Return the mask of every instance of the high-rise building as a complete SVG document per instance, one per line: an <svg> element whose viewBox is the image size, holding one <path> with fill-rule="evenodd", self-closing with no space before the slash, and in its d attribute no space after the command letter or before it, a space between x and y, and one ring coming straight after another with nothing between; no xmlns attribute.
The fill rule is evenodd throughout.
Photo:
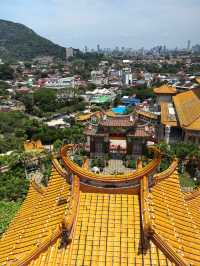
<svg viewBox="0 0 200 266"><path fill-rule="evenodd" d="M69 58L74 56L74 49L72 47L68 47L67 49L66 47L66 58L68 61Z"/></svg>
<svg viewBox="0 0 200 266"><path fill-rule="evenodd" d="M88 47L86 45L84 48L84 52L87 53L88 51Z"/></svg>
<svg viewBox="0 0 200 266"><path fill-rule="evenodd" d="M100 46L101 45L97 44L97 52L99 53L101 50Z"/></svg>
<svg viewBox="0 0 200 266"><path fill-rule="evenodd" d="M187 45L187 50L189 51L191 48L191 42L192 41L188 40Z"/></svg>

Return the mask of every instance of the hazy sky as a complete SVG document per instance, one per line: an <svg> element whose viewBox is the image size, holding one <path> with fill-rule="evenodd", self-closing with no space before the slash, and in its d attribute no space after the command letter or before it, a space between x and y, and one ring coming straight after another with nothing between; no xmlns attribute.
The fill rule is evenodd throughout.
<svg viewBox="0 0 200 266"><path fill-rule="evenodd" d="M98 44L102 47L109 47L122 46L134 48L138 48L142 47L149 48L155 45L161 45L165 44L169 47L187 47L187 40L191 40L192 44L200 43L200 0L1 0L0 7L0 18L22 23L28 26L41 35L63 46L70 46L82 48L86 45L91 48Z"/></svg>

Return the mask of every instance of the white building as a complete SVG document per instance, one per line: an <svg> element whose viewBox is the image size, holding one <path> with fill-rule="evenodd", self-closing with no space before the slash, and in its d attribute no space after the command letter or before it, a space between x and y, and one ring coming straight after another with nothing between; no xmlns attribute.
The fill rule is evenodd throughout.
<svg viewBox="0 0 200 266"><path fill-rule="evenodd" d="M73 77L68 77L64 78L59 78L61 79L55 78L51 78L46 81L45 86L48 87L59 89L68 87L71 88L75 88L75 78Z"/></svg>
<svg viewBox="0 0 200 266"><path fill-rule="evenodd" d="M74 56L74 49L71 47L67 48L66 49L66 59L67 59Z"/></svg>
<svg viewBox="0 0 200 266"><path fill-rule="evenodd" d="M105 79L103 72L103 70L96 71L94 70L92 71L91 72L91 82L97 85L101 85L106 84Z"/></svg>

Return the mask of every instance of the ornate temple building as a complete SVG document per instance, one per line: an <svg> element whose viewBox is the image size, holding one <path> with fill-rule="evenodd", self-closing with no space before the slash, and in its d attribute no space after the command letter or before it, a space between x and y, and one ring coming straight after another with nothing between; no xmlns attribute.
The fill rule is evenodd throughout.
<svg viewBox="0 0 200 266"><path fill-rule="evenodd" d="M168 103L172 102L172 97L177 94L177 92L176 88L165 84L159 87L154 89L154 93L155 93L157 97L156 98L156 103L158 106L163 102Z"/></svg>
<svg viewBox="0 0 200 266"><path fill-rule="evenodd" d="M33 180L30 186L28 194L19 211L0 241L0 266L18 266L26 265L37 266L41 265L56 266L92 266L96 265L101 266L119 266L124 265L137 266L141 265L150 266L170 266L174 265L187 266L191 265L200 266L200 190L191 193L183 194L180 189L179 178L177 170L177 160L173 161L170 167L164 172L156 174L156 170L160 163L161 159L159 151L153 147L154 157L144 168L140 162L138 162L136 171L127 174L115 175L104 175L91 173L86 160L82 167L75 164L70 158L71 152L79 146L67 145L62 148L60 163L56 159L52 159L52 171L47 187L38 186Z"/></svg>
<svg viewBox="0 0 200 266"><path fill-rule="evenodd" d="M135 115L111 116L104 114L94 123L89 123L85 131L85 134L87 139L87 143L86 147L89 152L91 156L95 156L109 154L120 154L124 155L125 154L135 156L142 155L144 147L146 147L147 141L156 141L156 127L148 122L143 121L139 119L138 115Z"/></svg>
<svg viewBox="0 0 200 266"><path fill-rule="evenodd" d="M166 141L171 143L179 141L190 142L200 146L200 89L199 88L191 90L184 92L179 93L173 97L171 102L160 102L161 112L161 123L163 126L163 132L162 136Z"/></svg>

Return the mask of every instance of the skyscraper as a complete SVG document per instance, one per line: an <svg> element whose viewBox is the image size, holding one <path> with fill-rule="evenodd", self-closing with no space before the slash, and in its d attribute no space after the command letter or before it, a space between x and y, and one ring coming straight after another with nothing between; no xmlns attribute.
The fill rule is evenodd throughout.
<svg viewBox="0 0 200 266"><path fill-rule="evenodd" d="M97 44L97 52L99 53L101 51L100 46L101 45Z"/></svg>
<svg viewBox="0 0 200 266"><path fill-rule="evenodd" d="M66 58L68 61L69 57L73 57L74 55L74 49L71 47L67 48L66 49Z"/></svg>
<svg viewBox="0 0 200 266"><path fill-rule="evenodd" d="M191 46L191 42L192 41L188 40L187 45L187 50L190 51Z"/></svg>
<svg viewBox="0 0 200 266"><path fill-rule="evenodd" d="M87 53L88 51L88 47L86 45L84 48L84 52Z"/></svg>

